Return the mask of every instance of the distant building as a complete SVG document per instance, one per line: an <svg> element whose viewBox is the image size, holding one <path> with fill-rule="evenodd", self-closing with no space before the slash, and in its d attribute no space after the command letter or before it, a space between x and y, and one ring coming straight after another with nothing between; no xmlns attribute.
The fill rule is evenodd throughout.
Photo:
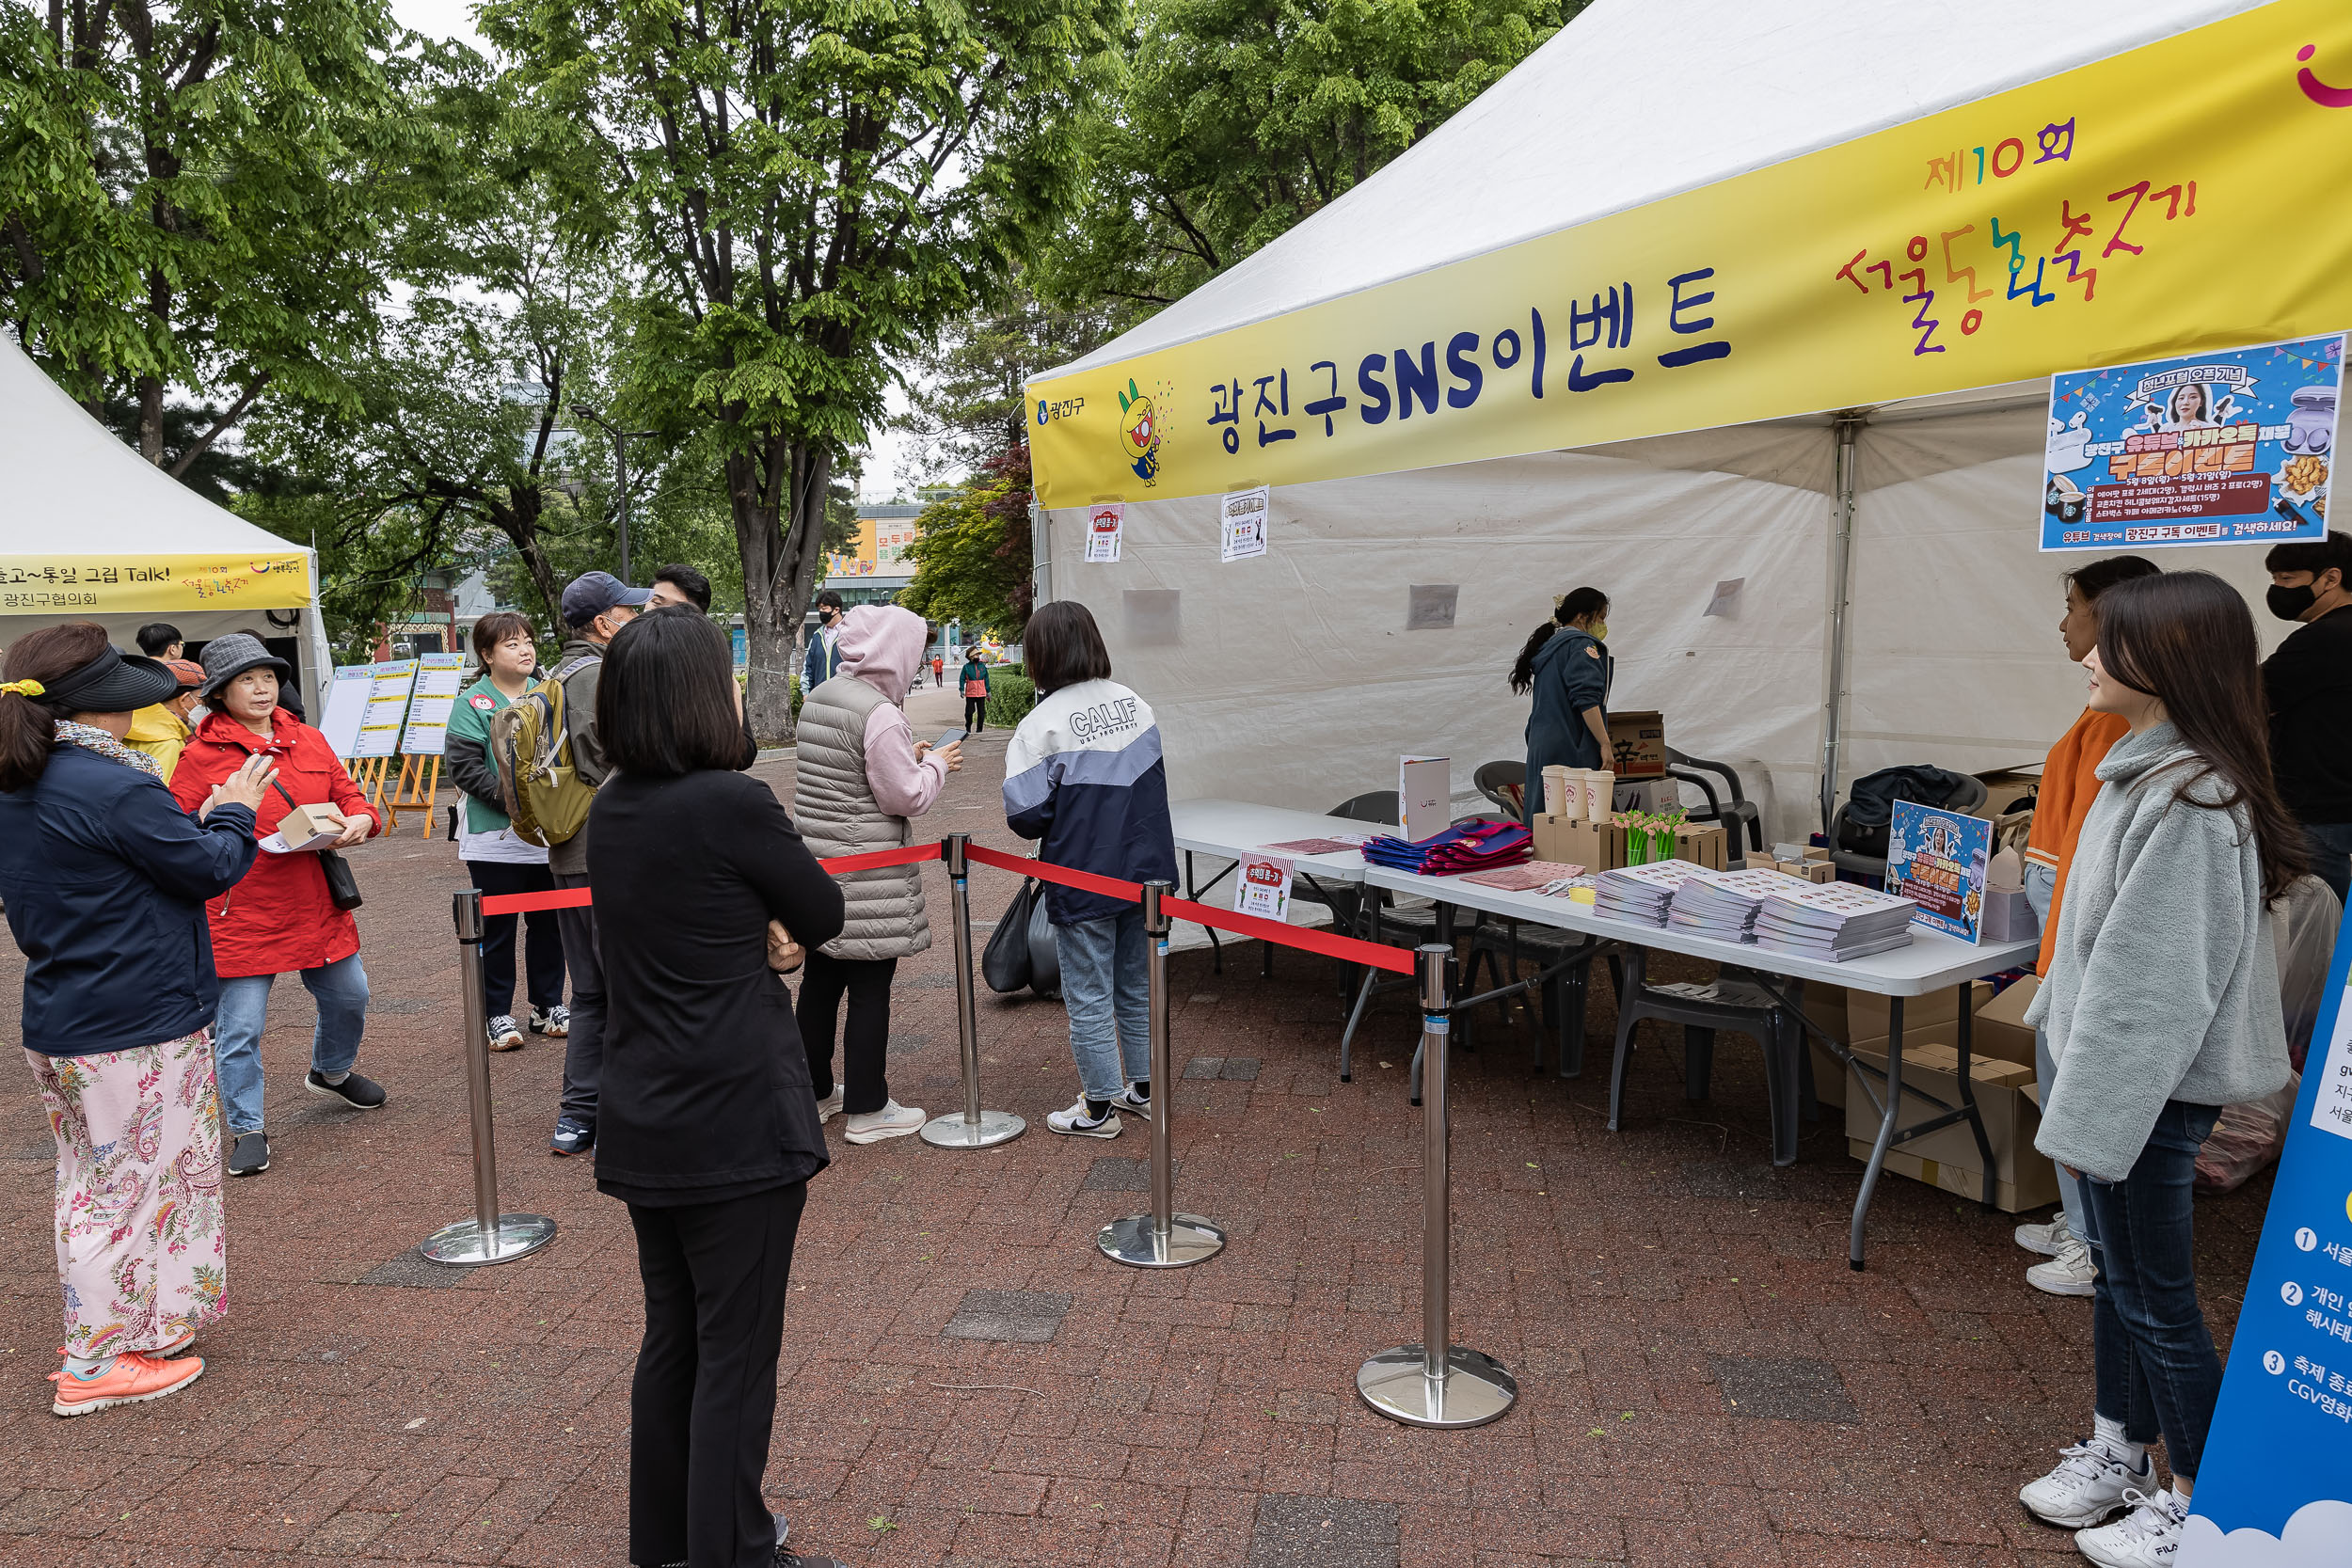
<svg viewBox="0 0 2352 1568"><path fill-rule="evenodd" d="M895 602L897 594L912 583L915 565L905 555L916 535L915 520L925 508L914 504L861 504L857 511L857 532L849 551L828 553L818 586L840 593L846 605Z"/></svg>

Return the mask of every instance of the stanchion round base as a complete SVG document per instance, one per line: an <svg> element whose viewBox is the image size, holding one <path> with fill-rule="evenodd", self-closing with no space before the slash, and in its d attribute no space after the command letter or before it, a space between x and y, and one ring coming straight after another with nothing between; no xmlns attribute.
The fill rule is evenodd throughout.
<svg viewBox="0 0 2352 1568"><path fill-rule="evenodd" d="M919 1133L921 1141L935 1147L953 1148L977 1148L996 1146L1019 1137L1025 1130L1025 1119L1014 1114L984 1109L977 1125L967 1121L961 1111L934 1117L924 1125Z"/></svg>
<svg viewBox="0 0 2352 1568"><path fill-rule="evenodd" d="M547 1216L526 1213L501 1213L494 1236L485 1239L476 1220L463 1220L438 1229L421 1243L418 1251L429 1260L449 1265L476 1266L502 1263L525 1257L546 1245L557 1234L557 1222Z"/></svg>
<svg viewBox="0 0 2352 1568"><path fill-rule="evenodd" d="M1216 1255L1225 1246L1225 1233L1212 1223L1196 1215L1175 1213L1165 1235L1159 1233L1150 1213L1122 1218L1104 1227L1098 1234L1098 1246L1104 1255L1120 1263L1141 1268L1172 1268L1195 1264Z"/></svg>
<svg viewBox="0 0 2352 1568"><path fill-rule="evenodd" d="M1519 1392L1515 1379L1499 1362L1484 1354L1456 1345L1449 1349L1447 1376L1441 1381L1429 1378L1424 1371L1422 1346L1413 1343L1375 1355L1361 1366L1356 1381L1360 1398L1376 1412L1403 1423L1427 1428L1456 1429L1479 1426L1499 1418L1514 1405Z"/></svg>

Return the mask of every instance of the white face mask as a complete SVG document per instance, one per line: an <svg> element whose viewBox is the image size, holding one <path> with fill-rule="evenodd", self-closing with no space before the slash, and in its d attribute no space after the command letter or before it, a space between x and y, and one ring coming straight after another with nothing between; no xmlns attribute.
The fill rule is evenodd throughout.
<svg viewBox="0 0 2352 1568"><path fill-rule="evenodd" d="M184 721L191 729L199 727L211 711L205 704L199 702L190 705L185 716Z"/></svg>

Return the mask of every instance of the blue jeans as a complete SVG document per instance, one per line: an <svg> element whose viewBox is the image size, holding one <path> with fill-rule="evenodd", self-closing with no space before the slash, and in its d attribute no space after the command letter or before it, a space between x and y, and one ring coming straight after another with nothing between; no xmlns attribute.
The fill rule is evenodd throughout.
<svg viewBox="0 0 2352 1568"><path fill-rule="evenodd" d="M2198 1151L2217 1119L2218 1108L2171 1100L2161 1111L2145 1148L2123 1182L2108 1183L2086 1175L2083 1191L2100 1268L2095 1289L2093 1334L2097 1414L2122 1421L2128 1439L2151 1443L2161 1433L2174 1476L2194 1481L2220 1388L2223 1370L2197 1299L2192 1242L2193 1180Z"/></svg>
<svg viewBox="0 0 2352 1568"><path fill-rule="evenodd" d="M1054 927L1060 979L1070 1024L1072 1048L1085 1097L1098 1101L1115 1097L1126 1084L1150 1078L1147 936L1139 905L1104 919Z"/></svg>
<svg viewBox="0 0 2352 1568"><path fill-rule="evenodd" d="M2336 893L2340 905L2347 902L2347 889L2352 887L2352 824L2306 824L2302 825L2307 840L2313 874L2319 876Z"/></svg>
<svg viewBox="0 0 2352 1568"><path fill-rule="evenodd" d="M218 1088L226 1128L231 1137L263 1128L263 1078L259 1043L265 1025L267 1001L276 976L262 975L222 979L214 1043ZM353 1065L363 1035L369 990L358 953L339 961L300 971L301 982L315 999L318 1014L312 1048L312 1067L323 1073L344 1071Z"/></svg>

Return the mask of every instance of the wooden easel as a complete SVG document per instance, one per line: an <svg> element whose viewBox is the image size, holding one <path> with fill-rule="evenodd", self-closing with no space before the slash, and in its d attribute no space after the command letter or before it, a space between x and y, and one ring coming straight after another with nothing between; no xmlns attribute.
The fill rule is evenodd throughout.
<svg viewBox="0 0 2352 1568"><path fill-rule="evenodd" d="M377 807L379 814L383 814L387 805L385 781L390 758L379 756L354 759L350 776L362 796Z"/></svg>
<svg viewBox="0 0 2352 1568"><path fill-rule="evenodd" d="M427 819L421 838L431 838L434 808L437 803L441 754L408 753L402 757L402 767L397 781L383 800L388 813L388 831L397 830L400 810L422 810Z"/></svg>

